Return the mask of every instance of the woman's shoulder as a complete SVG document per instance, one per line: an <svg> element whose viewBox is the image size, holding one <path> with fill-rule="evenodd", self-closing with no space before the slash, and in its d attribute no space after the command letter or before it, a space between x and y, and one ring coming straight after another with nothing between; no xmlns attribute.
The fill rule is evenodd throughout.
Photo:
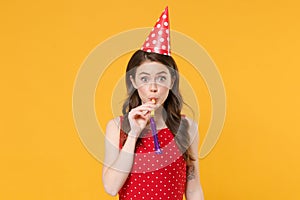
<svg viewBox="0 0 300 200"><path fill-rule="evenodd" d="M114 140L119 137L121 120L119 119L122 117L117 117L115 118L114 118L108 121L107 125L106 126L106 137Z"/></svg>
<svg viewBox="0 0 300 200"><path fill-rule="evenodd" d="M120 126L121 118L123 117L119 116L117 117L116 117L112 119L109 120L106 126L106 127L110 127L113 126L111 127L115 126L119 127Z"/></svg>
<svg viewBox="0 0 300 200"><path fill-rule="evenodd" d="M194 121L194 120L187 116L183 114L181 115L182 117L182 119L186 119L189 125L192 126L197 126L197 122Z"/></svg>
<svg viewBox="0 0 300 200"><path fill-rule="evenodd" d="M196 122L192 119L185 115L182 115L182 118L186 119L189 125L189 130L188 132L192 135L197 134L198 132L198 126L197 122Z"/></svg>

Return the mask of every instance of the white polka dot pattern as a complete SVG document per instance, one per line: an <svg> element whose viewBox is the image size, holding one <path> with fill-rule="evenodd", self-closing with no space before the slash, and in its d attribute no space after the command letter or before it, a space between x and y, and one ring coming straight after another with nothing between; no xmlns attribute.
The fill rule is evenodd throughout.
<svg viewBox="0 0 300 200"><path fill-rule="evenodd" d="M186 185L186 163L174 140L174 136L168 128L166 128L158 131L158 137L163 153L161 154L155 154L152 134L150 130L141 138L141 142L136 146L134 162L132 170L123 186L119 192L119 200L140 199L148 200L153 199L163 199L182 200Z"/></svg>
<svg viewBox="0 0 300 200"><path fill-rule="evenodd" d="M169 24L168 7L166 7L164 11L161 15L159 19L157 21L154 27L141 48L141 50L148 52L151 52L170 56L171 52L170 47L170 42L169 38L170 38ZM164 47L164 48L161 47L165 46Z"/></svg>

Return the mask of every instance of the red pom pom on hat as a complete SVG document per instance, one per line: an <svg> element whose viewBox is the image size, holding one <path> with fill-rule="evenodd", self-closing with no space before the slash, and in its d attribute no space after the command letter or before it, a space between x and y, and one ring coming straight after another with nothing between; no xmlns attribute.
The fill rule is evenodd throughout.
<svg viewBox="0 0 300 200"><path fill-rule="evenodd" d="M165 8L165 9L158 20L141 48L141 50L148 52L156 53L164 55L171 55L170 46L170 31L169 24L168 7Z"/></svg>

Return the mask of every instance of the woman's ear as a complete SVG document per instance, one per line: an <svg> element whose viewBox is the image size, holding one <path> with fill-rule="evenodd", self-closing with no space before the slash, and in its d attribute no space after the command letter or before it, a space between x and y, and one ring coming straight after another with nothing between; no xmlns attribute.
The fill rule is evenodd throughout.
<svg viewBox="0 0 300 200"><path fill-rule="evenodd" d="M173 76L171 80L170 90L171 89L172 89L176 79L177 78Z"/></svg>
<svg viewBox="0 0 300 200"><path fill-rule="evenodd" d="M135 84L135 79L131 76L133 75L130 75L130 79L132 84L135 89L137 89L136 82Z"/></svg>

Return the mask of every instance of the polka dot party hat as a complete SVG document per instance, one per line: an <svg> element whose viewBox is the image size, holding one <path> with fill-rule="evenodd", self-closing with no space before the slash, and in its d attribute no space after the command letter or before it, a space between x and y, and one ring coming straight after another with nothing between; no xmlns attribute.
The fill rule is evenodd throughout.
<svg viewBox="0 0 300 200"><path fill-rule="evenodd" d="M152 30L141 48L141 50L148 52L156 53L170 56L171 53L170 48L170 34L169 23L168 8L167 6L157 21L153 29Z"/></svg>

